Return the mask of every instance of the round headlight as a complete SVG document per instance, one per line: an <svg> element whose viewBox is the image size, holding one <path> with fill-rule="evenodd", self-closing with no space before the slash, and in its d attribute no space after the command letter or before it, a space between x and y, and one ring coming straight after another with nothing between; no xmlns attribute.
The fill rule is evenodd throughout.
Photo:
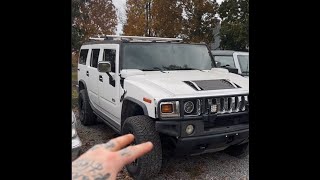
<svg viewBox="0 0 320 180"><path fill-rule="evenodd" d="M192 113L194 109L194 103L190 101L189 101L185 103L184 106L184 111L187 113Z"/></svg>
<svg viewBox="0 0 320 180"><path fill-rule="evenodd" d="M193 133L194 131L194 126L192 125L188 125L186 128L186 133L189 135Z"/></svg>

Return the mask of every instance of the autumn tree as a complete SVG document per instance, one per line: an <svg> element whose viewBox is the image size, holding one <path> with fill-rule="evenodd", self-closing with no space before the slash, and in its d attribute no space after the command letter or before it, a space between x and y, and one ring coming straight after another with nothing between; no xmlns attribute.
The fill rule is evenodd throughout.
<svg viewBox="0 0 320 180"><path fill-rule="evenodd" d="M182 26L182 7L179 5L178 0L127 0L127 21L124 26L124 35L150 36L175 37L182 33L181 32Z"/></svg>
<svg viewBox="0 0 320 180"><path fill-rule="evenodd" d="M146 34L147 19L146 12L147 11L146 8L147 3L151 1L149 0L127 0L126 12L127 14L127 20L123 27L123 31L125 35L141 36L145 36Z"/></svg>
<svg viewBox="0 0 320 180"><path fill-rule="evenodd" d="M80 7L82 2L79 0L72 0L72 15L71 13L72 21L72 41L71 39L72 46L72 51L78 51L81 45L80 42L83 36L83 31L79 28L75 22L75 19L79 17L80 17Z"/></svg>
<svg viewBox="0 0 320 180"><path fill-rule="evenodd" d="M116 30L117 21L116 10L113 4L112 5L112 0L90 0L82 5L80 8L80 13L81 13L80 17L79 17L75 19L75 23L83 32L83 36L82 41L86 41L90 38L88 37L97 36L104 36L108 34L114 34Z"/></svg>
<svg viewBox="0 0 320 180"><path fill-rule="evenodd" d="M186 41L193 42L205 42L208 44L214 41L214 29L219 21L216 16L219 6L215 0L179 0L185 12L184 16L183 29L183 36Z"/></svg>
<svg viewBox="0 0 320 180"><path fill-rule="evenodd" d="M182 14L183 10L181 5L180 4L177 0L153 0L153 2L151 8L151 15L152 19L151 24L151 31L153 36L166 37L176 37L181 34L182 26Z"/></svg>
<svg viewBox="0 0 320 180"><path fill-rule="evenodd" d="M221 48L242 51L248 51L249 43L249 0L226 0L221 3L219 10L219 15L222 20L220 33L221 41Z"/></svg>

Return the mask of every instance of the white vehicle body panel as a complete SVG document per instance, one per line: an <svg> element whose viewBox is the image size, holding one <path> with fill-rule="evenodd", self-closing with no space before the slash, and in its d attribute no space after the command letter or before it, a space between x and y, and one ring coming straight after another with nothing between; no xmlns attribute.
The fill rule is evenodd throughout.
<svg viewBox="0 0 320 180"><path fill-rule="evenodd" d="M135 75L127 77L124 84L125 89L128 90L127 96L131 97L138 100L142 102L146 105L150 117L155 118L155 107L157 106L157 102L162 99L178 98L201 97L210 97L228 95L249 94L249 80L239 75L227 72L222 71L217 68L211 70L201 71L196 70L172 71L166 71L163 73L159 71L149 72L145 72L144 71L145 75ZM205 80L216 80L219 79L227 79L243 88L220 90L196 91L184 82L182 81ZM154 100L151 104L142 101L144 97Z"/></svg>

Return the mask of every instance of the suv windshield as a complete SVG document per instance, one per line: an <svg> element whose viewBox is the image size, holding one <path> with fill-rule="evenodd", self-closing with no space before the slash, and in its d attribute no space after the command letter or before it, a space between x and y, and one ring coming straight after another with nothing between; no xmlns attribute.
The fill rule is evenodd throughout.
<svg viewBox="0 0 320 180"><path fill-rule="evenodd" d="M125 43L123 47L123 62L122 69L138 69L147 71L168 70L191 70L195 69L200 70L210 70L213 66L213 64L207 48L205 45L181 44L157 43Z"/></svg>
<svg viewBox="0 0 320 180"><path fill-rule="evenodd" d="M214 60L217 62L219 62L222 64L219 66L223 67L227 67L227 66L231 68L236 68L235 65L234 60L232 55L230 56L214 56Z"/></svg>
<svg viewBox="0 0 320 180"><path fill-rule="evenodd" d="M249 55L238 55L238 58L241 70L244 75L249 75Z"/></svg>

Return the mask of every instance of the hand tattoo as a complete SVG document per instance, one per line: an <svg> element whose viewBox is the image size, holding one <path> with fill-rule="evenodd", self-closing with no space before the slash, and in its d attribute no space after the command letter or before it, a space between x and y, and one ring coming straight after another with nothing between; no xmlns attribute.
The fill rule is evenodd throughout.
<svg viewBox="0 0 320 180"><path fill-rule="evenodd" d="M74 180L78 179L85 180L89 180L93 178L95 180L107 180L112 175L109 173L105 173L107 174L103 175L100 173L103 172L103 166L101 163L97 163L97 162L84 159L79 159L81 160L76 160L72 165L72 179ZM83 172L83 170L86 170L86 172Z"/></svg>
<svg viewBox="0 0 320 180"><path fill-rule="evenodd" d="M105 180L109 179L110 175L111 177L110 173L106 173L106 174L102 176L103 175L99 174L101 176L99 177L95 177L95 179L93 180Z"/></svg>
<svg viewBox="0 0 320 180"><path fill-rule="evenodd" d="M121 156L130 156L131 154L131 152L128 147L126 148L121 150L120 153Z"/></svg>
<svg viewBox="0 0 320 180"><path fill-rule="evenodd" d="M92 151L96 150L96 149L101 147L100 143L99 145L96 145L91 148L90 151Z"/></svg>
<svg viewBox="0 0 320 180"><path fill-rule="evenodd" d="M110 141L105 144L104 145L105 148L107 149L111 149L115 147L115 144L112 140Z"/></svg>

